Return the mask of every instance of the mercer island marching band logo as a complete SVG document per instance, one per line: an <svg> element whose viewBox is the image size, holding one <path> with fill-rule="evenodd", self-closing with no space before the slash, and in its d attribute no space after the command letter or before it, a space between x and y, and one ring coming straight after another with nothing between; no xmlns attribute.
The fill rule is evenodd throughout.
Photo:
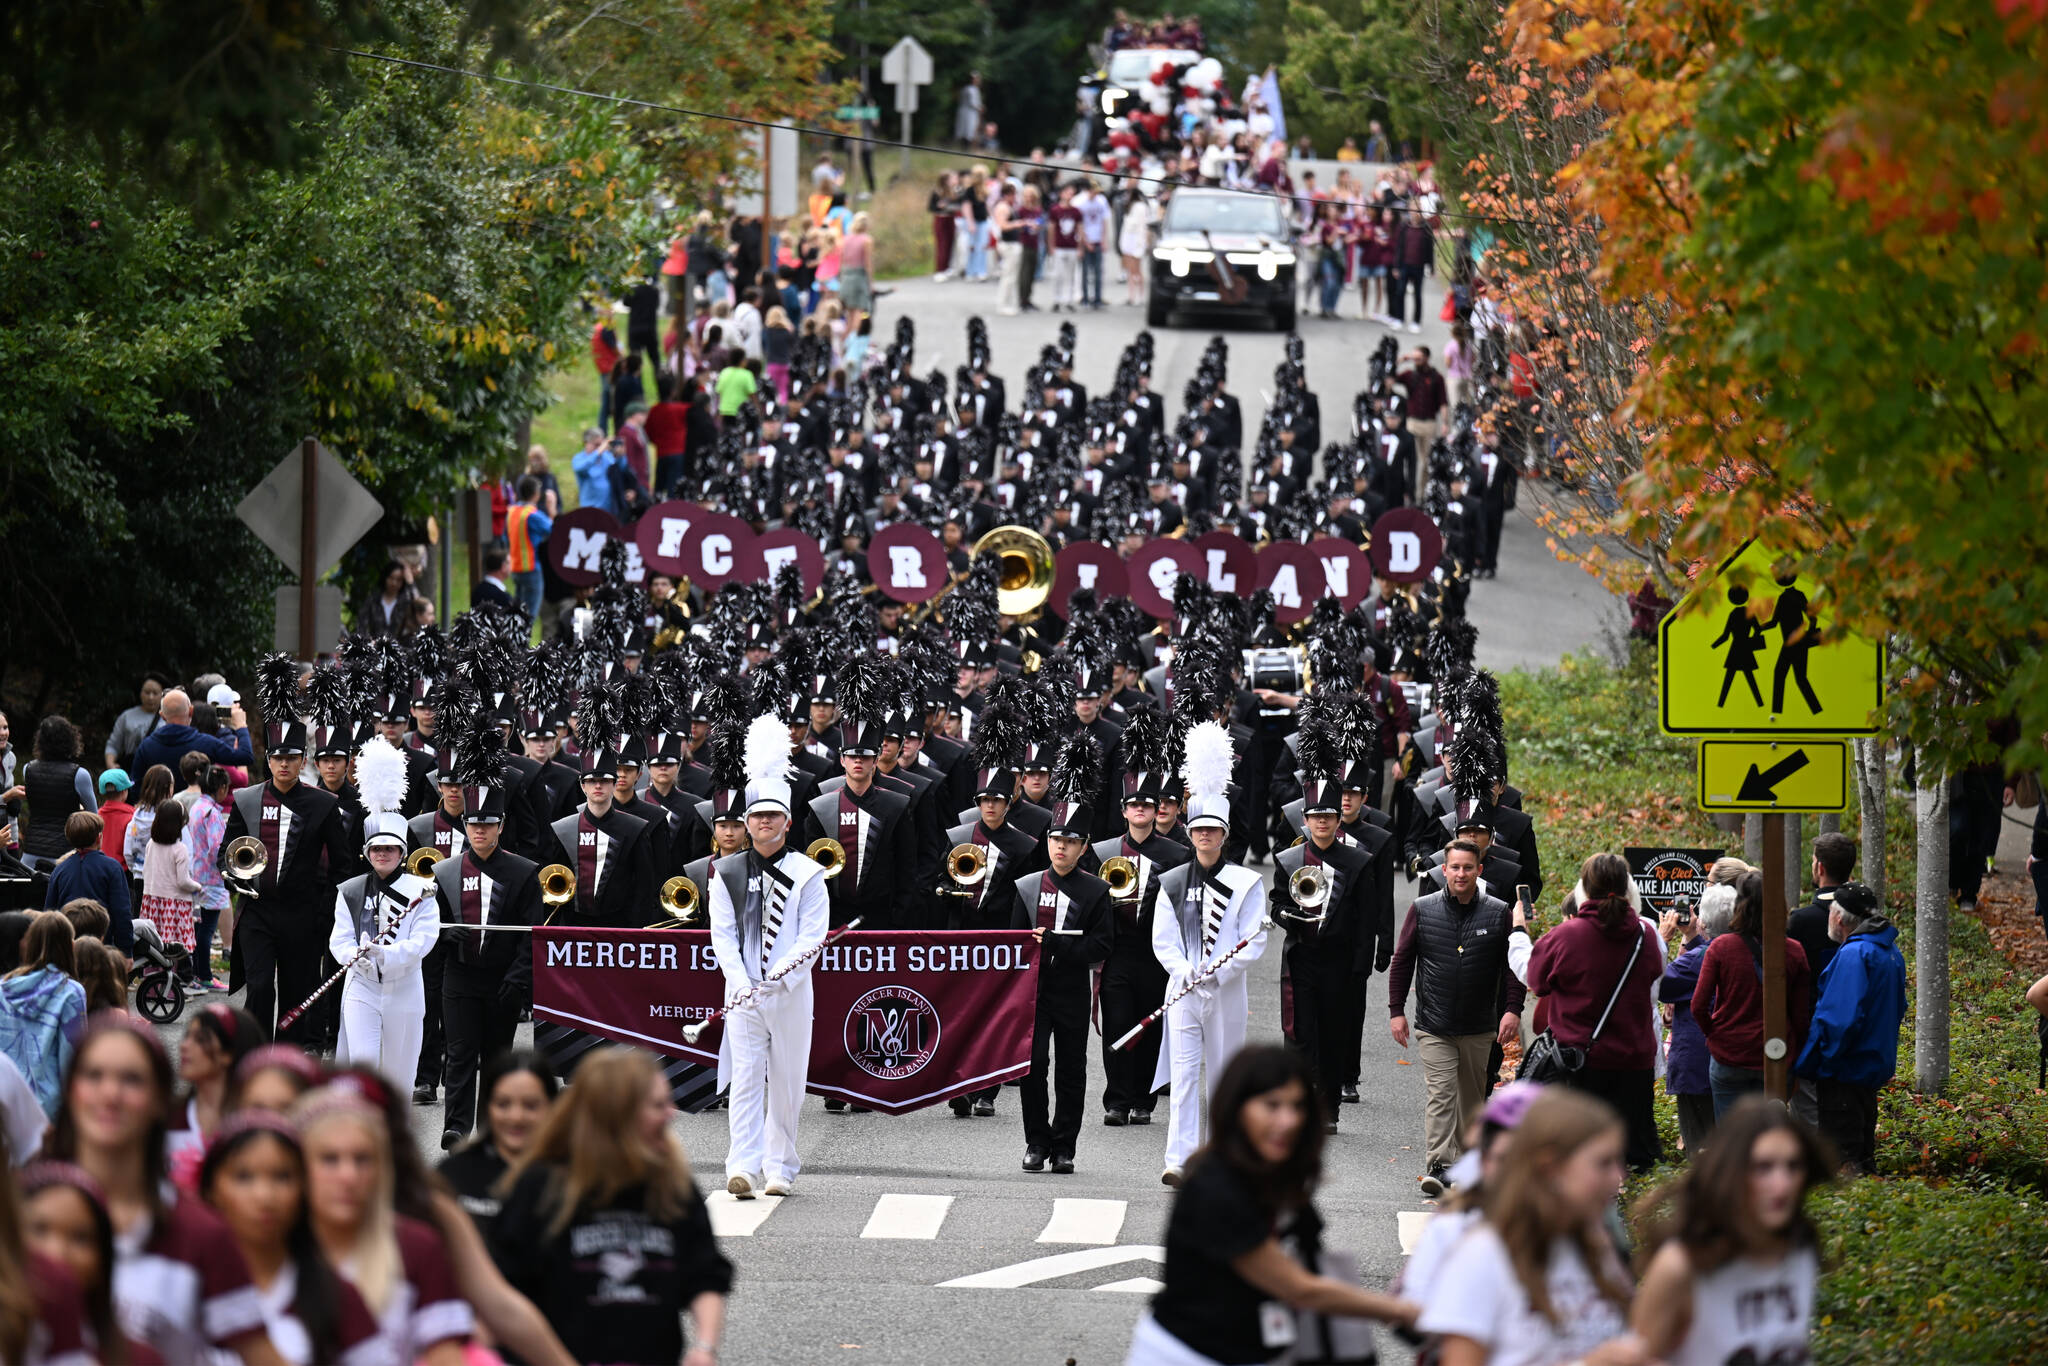
<svg viewBox="0 0 2048 1366"><path fill-rule="evenodd" d="M899 1079L917 1073L934 1057L941 1033L940 1015L928 1000L910 988L887 984L869 991L855 1001L845 1017L844 1040L848 1055L861 1069L878 1078Z"/></svg>

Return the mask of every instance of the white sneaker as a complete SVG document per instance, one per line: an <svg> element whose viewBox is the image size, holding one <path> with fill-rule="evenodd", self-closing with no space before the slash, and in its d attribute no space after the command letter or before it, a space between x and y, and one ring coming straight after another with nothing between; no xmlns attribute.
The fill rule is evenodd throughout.
<svg viewBox="0 0 2048 1366"><path fill-rule="evenodd" d="M738 1200L750 1200L755 1198L756 1192L750 1179L745 1173L731 1175L727 1184L727 1192Z"/></svg>
<svg viewBox="0 0 2048 1366"><path fill-rule="evenodd" d="M1408 332L1412 334L1419 334L1421 330L1419 323L1410 322L1407 326Z"/></svg>
<svg viewBox="0 0 2048 1366"><path fill-rule="evenodd" d="M1169 1167L1164 1170L1161 1178L1162 1184L1170 1188L1178 1189L1182 1184L1183 1177L1182 1170L1177 1167Z"/></svg>
<svg viewBox="0 0 2048 1366"><path fill-rule="evenodd" d="M785 1197L791 1193L791 1182L786 1179L772 1179L766 1182L763 1193L768 1196Z"/></svg>

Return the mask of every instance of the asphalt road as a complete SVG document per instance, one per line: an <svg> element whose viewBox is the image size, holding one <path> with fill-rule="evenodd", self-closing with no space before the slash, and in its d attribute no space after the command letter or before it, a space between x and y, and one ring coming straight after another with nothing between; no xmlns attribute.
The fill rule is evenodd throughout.
<svg viewBox="0 0 2048 1366"><path fill-rule="evenodd" d="M1132 1325L1154 1284L1170 1193L1160 1183L1164 1126L1103 1128L1097 1104L1103 1073L1098 1050L1091 1058L1089 1104L1073 1175L1023 1173L1017 1091L1004 1090L996 1119L956 1119L946 1107L901 1117L825 1113L818 1098L807 1098L799 1137L804 1169L791 1198L737 1204L722 1193L725 1115L678 1116L677 1126L740 1274L723 1359L733 1362L939 1363L977 1357L1022 1366L1095 1366L1122 1361ZM1373 981L1360 1105L1344 1107L1319 1199L1331 1247L1353 1252L1369 1285L1390 1280L1429 1205L1419 1196L1422 1076L1386 1034L1383 986ZM1615 619L1614 600L1580 572L1556 563L1533 524L1513 514L1503 536L1500 577L1476 585L1470 603L1484 666L1542 665L1594 642ZM978 311L988 320L995 366L1017 395L1023 374L1066 315L995 316L995 287L925 281L902 283L882 302L878 337L892 334L896 315L918 319L918 369L953 368L964 357L966 317ZM1302 320L1309 376L1334 424L1341 424L1383 328L1356 321ZM1076 373L1093 392L1112 374L1119 353L1143 323L1139 309L1115 307L1080 315ZM1272 331L1228 328L1233 383L1254 429L1283 339ZM1158 332L1155 386L1175 406L1212 330L1192 326ZM1252 972L1252 1038L1279 1039L1278 946ZM418 1109L414 1129L424 1149L438 1150L439 1105ZM1420 340L1440 351L1444 337L1431 294L1422 336L1400 335L1404 349ZM1382 1353L1398 1362L1407 1354L1382 1333Z"/></svg>

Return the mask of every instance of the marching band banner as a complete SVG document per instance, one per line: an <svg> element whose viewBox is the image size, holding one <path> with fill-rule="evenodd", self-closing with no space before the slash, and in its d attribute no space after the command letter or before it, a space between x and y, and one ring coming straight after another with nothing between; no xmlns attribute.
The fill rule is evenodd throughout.
<svg viewBox="0 0 2048 1366"><path fill-rule="evenodd" d="M1101 599L1127 597L1154 619L1170 618L1177 575L1188 572L1218 593L1243 596L1260 587L1273 592L1278 621L1289 625L1308 616L1316 600L1328 594L1348 610L1368 595L1375 574L1401 585L1430 579L1443 554L1443 537L1420 509L1400 508L1383 513L1367 537L1369 549L1328 535L1309 542L1275 542L1256 547L1230 531L1215 530L1191 542L1171 537L1149 539L1126 559L1107 546L1077 541L1057 551L1055 585L1047 608L1063 617L1074 588L1088 587ZM759 534L737 517L674 500L651 507L630 530L604 510L578 508L557 519L545 546L551 566L564 581L579 587L597 583L602 547L615 537L627 543L627 579L642 584L650 572L678 577L709 594L729 582L771 582L785 563L799 565L806 593L815 593L824 573L824 548L799 531L779 527ZM936 534L906 521L883 528L871 538L865 560L877 590L888 599L909 605L933 598L951 582L945 550Z"/></svg>
<svg viewBox="0 0 2048 1366"><path fill-rule="evenodd" d="M1037 992L1038 956L1028 931L853 931L827 945L812 967L814 1010L808 1091L889 1113L904 1113L1019 1078L1029 1071ZM695 1046L683 1042L682 1026L704 1019L723 1002L723 978L716 966L708 930L629 930L551 926L534 930L533 993L535 1019L715 1068L720 1040L719 1025L705 1031Z"/></svg>

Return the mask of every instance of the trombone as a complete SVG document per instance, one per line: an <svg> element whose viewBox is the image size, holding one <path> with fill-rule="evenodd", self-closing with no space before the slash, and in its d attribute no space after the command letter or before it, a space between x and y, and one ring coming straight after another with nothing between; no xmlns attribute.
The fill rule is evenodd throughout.
<svg viewBox="0 0 2048 1366"><path fill-rule="evenodd" d="M805 851L807 856L822 866L824 879L836 878L844 868L846 857L845 846L837 838L824 837L812 842Z"/></svg>
<svg viewBox="0 0 2048 1366"><path fill-rule="evenodd" d="M1104 861L1101 866L1100 876L1108 885L1110 897L1113 901L1126 901L1135 900L1139 893L1139 870L1134 860L1124 856L1115 856Z"/></svg>
<svg viewBox="0 0 2048 1366"><path fill-rule="evenodd" d="M225 849L223 876L225 882L232 883L235 890L249 897L259 896L254 884L266 868L268 860L267 850L259 839L246 835L229 842Z"/></svg>
<svg viewBox="0 0 2048 1366"><path fill-rule="evenodd" d="M970 842L962 842L952 847L947 856L945 867L950 886L942 886L939 890L941 894L970 898L975 894L974 890L988 878L990 871L988 854L984 848Z"/></svg>
<svg viewBox="0 0 2048 1366"><path fill-rule="evenodd" d="M423 846L406 857L405 864L406 872L417 877L429 877L434 866L447 856L433 846Z"/></svg>

